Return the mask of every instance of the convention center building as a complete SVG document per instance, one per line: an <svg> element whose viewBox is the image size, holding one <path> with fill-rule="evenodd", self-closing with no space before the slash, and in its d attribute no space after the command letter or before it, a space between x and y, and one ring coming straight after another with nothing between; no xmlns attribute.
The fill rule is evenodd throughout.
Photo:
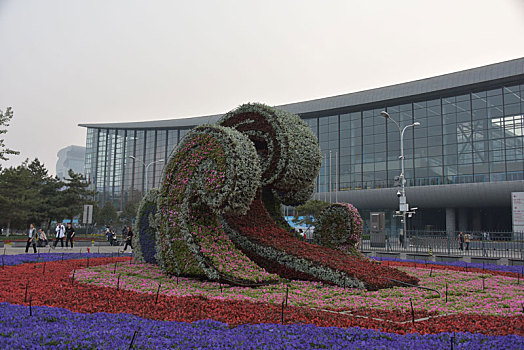
<svg viewBox="0 0 524 350"><path fill-rule="evenodd" d="M400 220L393 215L399 208L399 177L401 170L401 129L407 126L403 138L406 198L411 208L418 208L413 216L407 220L408 229L435 231L512 231L511 192L524 192L524 57L513 60L415 81L342 95L283 105L277 107L299 115L317 135L323 156L322 166L316 182L315 198L332 202L349 202L356 206L367 223L371 212L385 212L387 230L395 232L401 227ZM85 174L95 190L100 204L110 200L120 211L128 201L137 201L147 189L160 186L163 168L172 150L190 129L197 125L216 122L222 115L212 115L188 118L138 122L79 124L87 129Z"/></svg>

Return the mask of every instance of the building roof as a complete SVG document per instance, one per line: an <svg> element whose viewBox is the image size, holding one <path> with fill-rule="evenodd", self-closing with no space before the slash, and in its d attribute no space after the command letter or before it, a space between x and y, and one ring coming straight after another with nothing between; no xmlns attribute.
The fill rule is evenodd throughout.
<svg viewBox="0 0 524 350"><path fill-rule="evenodd" d="M410 98L420 95L436 94L452 90L457 90L476 86L481 87L489 83L524 77L524 57L507 61L461 71L394 85L335 96L276 106L277 107L302 116L320 112L334 112L351 107ZM141 129L146 128L178 128L191 127L197 125L216 122L223 114L206 116L152 121L113 123L81 124L78 126L93 128Z"/></svg>

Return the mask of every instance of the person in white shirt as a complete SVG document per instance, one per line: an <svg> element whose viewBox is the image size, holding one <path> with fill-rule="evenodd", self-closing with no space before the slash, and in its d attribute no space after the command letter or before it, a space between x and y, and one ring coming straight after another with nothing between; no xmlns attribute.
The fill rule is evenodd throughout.
<svg viewBox="0 0 524 350"><path fill-rule="evenodd" d="M30 223L30 227L28 233L28 237L26 246L25 253L28 253L29 247L31 244L35 253L37 253L36 245L37 237L37 230L36 230L34 225Z"/></svg>
<svg viewBox="0 0 524 350"><path fill-rule="evenodd" d="M59 240L61 242L61 246L63 249L64 245L64 241L63 240L65 236L65 229L64 225L60 222L59 222L56 227L55 230L56 234L56 238L54 243L53 248L57 248L56 247Z"/></svg>

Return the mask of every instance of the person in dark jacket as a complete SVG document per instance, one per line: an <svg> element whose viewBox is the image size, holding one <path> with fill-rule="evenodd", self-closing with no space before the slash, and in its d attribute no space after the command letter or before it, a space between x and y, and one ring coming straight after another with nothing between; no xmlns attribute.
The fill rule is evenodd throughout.
<svg viewBox="0 0 524 350"><path fill-rule="evenodd" d="M71 248L73 248L74 244L73 240L75 235L75 231L70 222L66 224L68 225L67 226L65 230L66 236L66 247L68 247L68 242L71 242Z"/></svg>
<svg viewBox="0 0 524 350"><path fill-rule="evenodd" d="M128 245L132 248L130 249L134 249L132 243L133 235L134 235L131 227L129 225L127 228L127 235L125 244L123 252L124 251L126 251Z"/></svg>
<svg viewBox="0 0 524 350"><path fill-rule="evenodd" d="M28 237L26 246L25 251L25 253L28 253L29 247L31 244L35 253L37 253L36 245L38 237L36 228L35 228L34 224L30 224L30 227L28 233Z"/></svg>

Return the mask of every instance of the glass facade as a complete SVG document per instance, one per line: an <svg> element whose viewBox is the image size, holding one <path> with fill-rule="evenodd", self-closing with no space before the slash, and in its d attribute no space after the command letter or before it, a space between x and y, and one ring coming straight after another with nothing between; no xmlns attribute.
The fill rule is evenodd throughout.
<svg viewBox="0 0 524 350"><path fill-rule="evenodd" d="M385 105L380 108L358 110L350 113L305 119L318 137L323 157L323 162L317 185L317 192L384 188L394 186L394 180L401 173L400 153L400 132L395 123L383 117L380 112L384 110L402 127L417 122L422 125L406 129L404 136L405 173L407 186L422 186L515 180L524 180L524 108L524 85L515 85L404 104ZM335 164L335 158L339 165L338 173Z"/></svg>
<svg viewBox="0 0 524 350"><path fill-rule="evenodd" d="M473 89L454 94L448 93L436 97L434 92L430 98L417 98L399 103L376 103L370 107L348 106L341 113L312 112L302 117L318 138L322 154L322 166L316 182L316 192L324 195L331 192L373 189L393 187L400 172L400 132L394 122L383 117L380 112L384 110L402 127L418 121L421 125L407 129L404 135L405 168L406 186L437 186L443 184L456 184L524 180L524 84L510 84L481 89ZM184 128L144 129L109 129L88 127L85 158L86 176L96 189L99 202L112 201L120 210L127 201L141 197L145 190L160 185L163 168L172 150L191 128L185 125Z"/></svg>

